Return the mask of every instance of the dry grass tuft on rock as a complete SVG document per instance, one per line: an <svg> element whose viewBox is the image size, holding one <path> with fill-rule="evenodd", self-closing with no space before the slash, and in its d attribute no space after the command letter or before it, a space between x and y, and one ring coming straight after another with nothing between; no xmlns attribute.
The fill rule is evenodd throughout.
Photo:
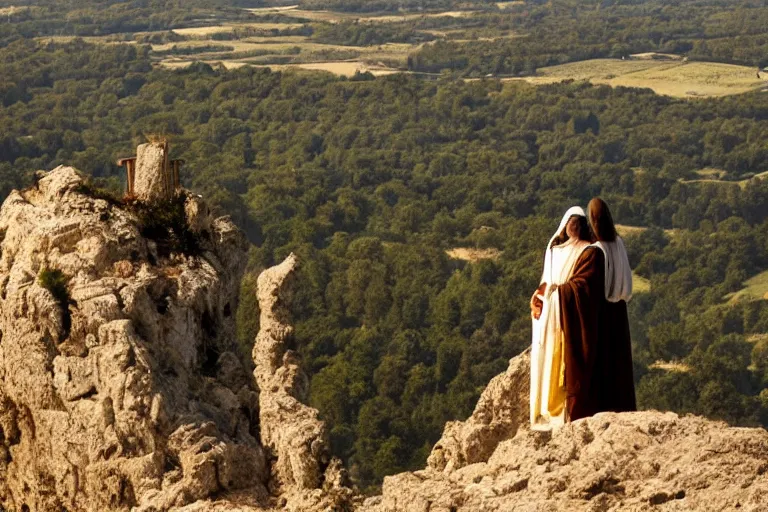
<svg viewBox="0 0 768 512"><path fill-rule="evenodd" d="M39 284L50 292L59 303L63 305L67 305L70 299L67 287L67 278L59 269L50 269L46 268L41 271L38 277Z"/></svg>

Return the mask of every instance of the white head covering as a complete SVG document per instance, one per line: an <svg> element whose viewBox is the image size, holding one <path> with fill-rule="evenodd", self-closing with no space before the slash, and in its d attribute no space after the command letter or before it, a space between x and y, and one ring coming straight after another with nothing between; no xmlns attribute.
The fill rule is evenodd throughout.
<svg viewBox="0 0 768 512"><path fill-rule="evenodd" d="M567 210L562 219L559 226L547 245L547 249L551 249L551 246L553 242L560 234L566 226L568 222L572 216L576 216L587 217L582 207L578 206L573 206Z"/></svg>
<svg viewBox="0 0 768 512"><path fill-rule="evenodd" d="M615 242L597 242L592 245L601 249L605 256L605 297L610 302L629 301L632 296L632 272L623 240L617 235Z"/></svg>
<svg viewBox="0 0 768 512"><path fill-rule="evenodd" d="M554 234L550 239L545 254L544 269L542 274L541 283L546 282L551 284L553 283L552 254L552 244L556 238L560 235L572 216L577 216L586 217L584 210L579 206L573 206L567 210Z"/></svg>

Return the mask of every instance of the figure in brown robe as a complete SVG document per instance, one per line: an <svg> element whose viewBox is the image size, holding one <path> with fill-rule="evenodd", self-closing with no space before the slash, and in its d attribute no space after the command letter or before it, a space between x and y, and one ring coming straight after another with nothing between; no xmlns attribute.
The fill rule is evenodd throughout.
<svg viewBox="0 0 768 512"><path fill-rule="evenodd" d="M569 280L558 287L566 353L565 370L567 419L572 421L604 411L624 412L636 410L631 350L631 342L626 302L631 298L631 271L623 242L617 234L607 206L600 198L594 198L588 208L588 216L597 242L583 251Z"/></svg>
<svg viewBox="0 0 768 512"><path fill-rule="evenodd" d="M601 405L602 372L600 367L605 358L599 356L601 342L600 331L600 321L603 316L604 296L604 255L597 247L588 247L581 255L569 280L558 287L560 301L561 323L563 327L565 343L565 372L567 420L572 421L595 414L602 410Z"/></svg>

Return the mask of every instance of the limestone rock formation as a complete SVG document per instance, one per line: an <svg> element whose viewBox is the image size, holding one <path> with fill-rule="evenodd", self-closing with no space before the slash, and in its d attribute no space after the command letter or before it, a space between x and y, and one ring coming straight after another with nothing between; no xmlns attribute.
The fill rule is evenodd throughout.
<svg viewBox="0 0 768 512"><path fill-rule="evenodd" d="M506 372L492 379L481 396L471 417L464 422L457 421L447 422L442 437L435 445L428 459L428 467L433 470L449 473L470 464L487 461L500 442L513 437L521 426L526 426L529 419L530 357L530 350L526 350L523 354L512 359Z"/></svg>
<svg viewBox="0 0 768 512"><path fill-rule="evenodd" d="M62 167L39 175L35 186L11 193L0 210L0 511L101 510L266 510L288 501L321 507L327 503L321 485L338 481L339 465L328 463L317 413L296 401L305 381L278 346L265 347L278 362L256 372L269 388L260 398L256 383L237 354L233 321L248 244L228 217L213 218L201 198L184 193L179 199L149 206L126 205L94 193L75 169ZM283 489L294 494L281 498Z"/></svg>
<svg viewBox="0 0 768 512"><path fill-rule="evenodd" d="M620 512L663 511L764 511L768 505L768 432L762 429L736 428L698 417L651 411L631 413L604 413L568 424L552 432L533 432L527 426L529 356L527 352L512 359L507 372L493 379L483 394L472 416L466 422L450 422L430 456L427 469L385 477L382 496L370 498L358 510L368 512L402 512L605 511Z"/></svg>
<svg viewBox="0 0 768 512"><path fill-rule="evenodd" d="M273 457L271 489L284 496L283 509L296 511L323 510L344 510L350 507L353 494L345 485L345 471L340 461L331 458L325 425L318 417L318 411L304 404L308 395L309 381L299 365L297 354L285 347L293 329L288 323L292 283L298 263L292 253L284 262L263 272L257 282L260 311L260 329L253 349L254 375L261 391L259 399L260 411L261 441Z"/></svg>
<svg viewBox="0 0 768 512"><path fill-rule="evenodd" d="M72 168L61 167L41 176L33 188L12 192L0 210L0 430L0 505L7 510L165 510L213 495L246 488L266 496L267 471L264 451L258 441L257 392L234 353L232 312L237 305L237 287L245 264L245 239L228 218L210 219L210 231L196 234L200 248L196 254L158 254L158 241L142 237L142 227L134 212L89 194L80 175ZM46 284L46 278L61 281L58 290Z"/></svg>

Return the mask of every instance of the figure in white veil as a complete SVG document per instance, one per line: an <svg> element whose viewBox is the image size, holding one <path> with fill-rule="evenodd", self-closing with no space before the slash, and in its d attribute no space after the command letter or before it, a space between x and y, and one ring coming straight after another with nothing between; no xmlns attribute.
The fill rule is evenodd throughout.
<svg viewBox="0 0 768 512"><path fill-rule="evenodd" d="M533 325L531 365L530 406L530 420L533 429L546 430L564 423L566 419L565 345L563 327L561 321L560 302L557 287L569 280L576 264L583 252L590 244L590 235L585 212L581 207L572 207L565 213L557 230L548 244L544 260L544 268L539 287L531 298L532 319Z"/></svg>

